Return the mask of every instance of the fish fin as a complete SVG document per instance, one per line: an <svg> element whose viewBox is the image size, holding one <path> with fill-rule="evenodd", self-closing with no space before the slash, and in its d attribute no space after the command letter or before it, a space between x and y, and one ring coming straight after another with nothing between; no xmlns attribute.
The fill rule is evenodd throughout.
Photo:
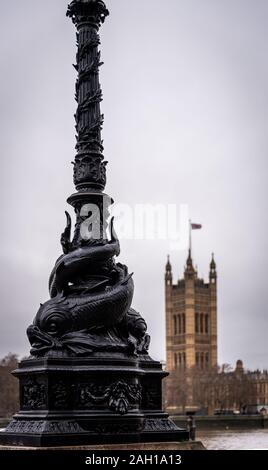
<svg viewBox="0 0 268 470"><path fill-rule="evenodd" d="M121 285L122 284L123 285L127 284L129 280L133 277L134 273L134 272L130 274L122 281Z"/></svg>

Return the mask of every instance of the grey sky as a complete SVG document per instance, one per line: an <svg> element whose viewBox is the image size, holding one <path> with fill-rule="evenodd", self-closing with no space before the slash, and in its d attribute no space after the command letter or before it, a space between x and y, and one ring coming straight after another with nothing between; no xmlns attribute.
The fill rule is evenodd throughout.
<svg viewBox="0 0 268 470"><path fill-rule="evenodd" d="M194 260L201 275L207 277L211 251L215 251L219 275L219 362L234 363L237 358L244 359L246 367L268 367L267 316L267 199L268 49L268 0L106 0L111 14L101 32L103 67L100 74L105 99L102 106L105 116L104 132L105 156L109 160L107 192L120 203L189 203L192 219L203 224L203 230L194 234ZM71 65L75 59L75 31L69 19L64 18L68 0L14 0L1 5L2 18L0 47L1 63L1 184L0 188L1 218L1 307L0 356L10 351L26 354L29 349L25 331L37 311L39 304L48 298L47 283L49 274L60 251L59 238L65 223L66 198L73 192L71 162L74 157L74 93L75 71ZM164 268L169 241L123 241L121 258L135 274L136 289L134 306L143 313L148 322L152 340L151 354L160 360L165 358L164 301ZM182 274L186 251L170 253L175 277Z"/></svg>

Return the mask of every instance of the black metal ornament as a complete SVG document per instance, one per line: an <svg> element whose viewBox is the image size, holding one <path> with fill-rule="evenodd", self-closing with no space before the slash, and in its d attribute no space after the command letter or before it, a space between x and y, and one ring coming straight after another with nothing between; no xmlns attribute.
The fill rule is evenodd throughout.
<svg viewBox="0 0 268 470"><path fill-rule="evenodd" d="M98 32L109 13L102 0L74 0L68 7L67 16L71 18L77 29L77 61L74 66L78 74L75 92L77 111L75 115L77 139L74 167L74 183L77 191L67 199L74 209L76 217L73 239L71 235L72 222L70 214L66 213L67 225L61 237L62 254L55 263L49 279L49 300L41 305L27 332L31 347L31 357L20 362L19 369L13 373L20 380L20 410L0 436L0 443L12 445L43 446L58 446L113 443L186 440L188 435L187 431L178 429L162 410L162 380L167 374L160 363L151 359L148 353L150 341L145 320L131 307L134 289L133 277L126 266L115 261L120 252L120 244L109 216L109 209L113 201L104 193L106 182L106 162L103 155L103 144L101 136L103 117L100 107L102 95L99 79L99 68L102 64L99 50L100 40Z"/></svg>

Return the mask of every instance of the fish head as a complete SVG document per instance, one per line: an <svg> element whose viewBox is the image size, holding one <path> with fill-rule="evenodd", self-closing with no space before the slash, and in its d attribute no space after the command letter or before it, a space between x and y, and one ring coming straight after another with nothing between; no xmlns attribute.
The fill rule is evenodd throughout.
<svg viewBox="0 0 268 470"><path fill-rule="evenodd" d="M36 326L42 331L47 334L54 337L60 337L64 334L72 330L72 325L73 321L71 312L64 306L60 304L57 300L52 299L43 305L41 305L36 316L34 324Z"/></svg>

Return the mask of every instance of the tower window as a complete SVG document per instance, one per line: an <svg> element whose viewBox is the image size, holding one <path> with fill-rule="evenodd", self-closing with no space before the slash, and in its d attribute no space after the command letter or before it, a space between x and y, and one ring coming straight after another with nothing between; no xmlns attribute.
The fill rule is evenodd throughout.
<svg viewBox="0 0 268 470"><path fill-rule="evenodd" d="M196 366L199 367L200 365L200 360L199 362L200 357L198 351L196 354Z"/></svg>
<svg viewBox="0 0 268 470"><path fill-rule="evenodd" d="M183 367L185 370L186 368L186 353L184 353L186 352L182 353Z"/></svg>
<svg viewBox="0 0 268 470"><path fill-rule="evenodd" d="M208 334L209 332L209 319L208 315L205 315L205 333Z"/></svg>
<svg viewBox="0 0 268 470"><path fill-rule="evenodd" d="M205 368L204 367L204 353L201 353L200 355L201 369Z"/></svg>
<svg viewBox="0 0 268 470"><path fill-rule="evenodd" d="M174 357L174 368L177 369L177 355L175 352Z"/></svg>
<svg viewBox="0 0 268 470"><path fill-rule="evenodd" d="M177 317L175 316L174 315L173 320L174 326L173 324L174 329L174 333L176 336L177 332Z"/></svg>
<svg viewBox="0 0 268 470"><path fill-rule="evenodd" d="M178 326L179 324L178 329L178 333L181 334L181 315L179 315L178 318Z"/></svg>
<svg viewBox="0 0 268 470"><path fill-rule="evenodd" d="M199 333L199 315L197 312L195 315L195 333Z"/></svg>
<svg viewBox="0 0 268 470"><path fill-rule="evenodd" d="M210 367L209 366L209 354L208 351L205 355L205 358L206 368Z"/></svg>
<svg viewBox="0 0 268 470"><path fill-rule="evenodd" d="M182 329L184 331L182 331L184 335L186 332L186 323L185 314L183 314L182 317Z"/></svg>
<svg viewBox="0 0 268 470"><path fill-rule="evenodd" d="M202 313L200 316L200 333L203 333L204 331L204 316Z"/></svg>

